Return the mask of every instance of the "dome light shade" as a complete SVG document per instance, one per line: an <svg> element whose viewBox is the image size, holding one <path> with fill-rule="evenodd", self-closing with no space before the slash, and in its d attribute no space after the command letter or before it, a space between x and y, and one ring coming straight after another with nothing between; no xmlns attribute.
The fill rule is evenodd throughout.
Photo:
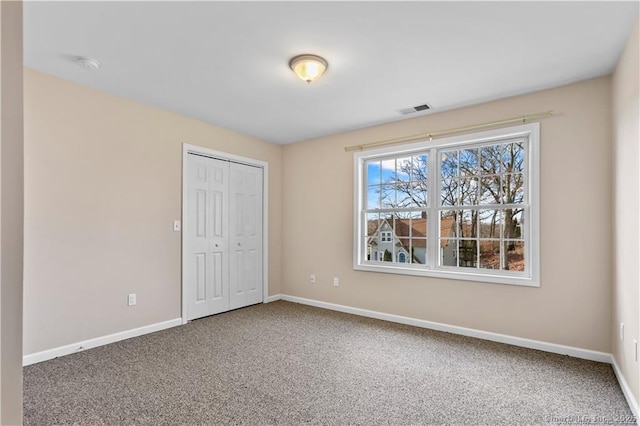
<svg viewBox="0 0 640 426"><path fill-rule="evenodd" d="M306 55L300 55L292 58L289 65L297 76L308 83L310 83L321 77L328 67L328 63L324 58L314 55L304 54Z"/></svg>

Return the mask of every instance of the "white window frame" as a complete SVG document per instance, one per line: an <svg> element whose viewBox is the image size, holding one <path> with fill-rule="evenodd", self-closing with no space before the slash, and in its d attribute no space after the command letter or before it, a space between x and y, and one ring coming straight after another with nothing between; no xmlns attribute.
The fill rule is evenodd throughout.
<svg viewBox="0 0 640 426"><path fill-rule="evenodd" d="M353 270L442 278L536 287L540 287L540 261L539 224L540 206L539 193L540 171L540 123L533 123L511 127L451 137L430 141L426 140L408 144L391 146L354 153L354 243ZM528 139L525 149L526 163L524 174L526 188L524 201L527 206L522 234L525 241L525 272L515 272L490 269L478 269L438 266L440 253L439 238L439 220L432 220L438 213L439 164L436 153L443 148L459 148L469 145L485 144L493 142L497 144L507 140L524 137ZM363 211L366 195L366 184L367 180L365 164L367 160L404 155L428 150L428 177L429 181L428 202L428 220L427 257L426 265L407 263L375 262L366 260L366 247L365 243L366 221Z"/></svg>

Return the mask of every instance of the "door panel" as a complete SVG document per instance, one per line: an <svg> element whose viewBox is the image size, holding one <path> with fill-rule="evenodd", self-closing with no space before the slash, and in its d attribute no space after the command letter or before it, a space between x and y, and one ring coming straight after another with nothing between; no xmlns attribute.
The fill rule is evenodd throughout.
<svg viewBox="0 0 640 426"><path fill-rule="evenodd" d="M236 255L230 265L231 309L262 302L263 298L262 285L262 191L263 169L234 163L230 165L232 178L231 184L232 210L229 215L235 231L230 240L230 245L236 250Z"/></svg>
<svg viewBox="0 0 640 426"><path fill-rule="evenodd" d="M228 185L227 179L229 166L227 162L189 154L188 159L189 174L187 204L188 217L185 221L185 228L187 259L186 269L187 287L187 304L188 320L228 310L229 302L225 288L228 284L228 267L226 266L225 251L227 244L227 237L224 224L227 215Z"/></svg>
<svg viewBox="0 0 640 426"><path fill-rule="evenodd" d="M196 284L197 288L196 297L196 302L201 302L206 300L206 253L195 253L196 269Z"/></svg>

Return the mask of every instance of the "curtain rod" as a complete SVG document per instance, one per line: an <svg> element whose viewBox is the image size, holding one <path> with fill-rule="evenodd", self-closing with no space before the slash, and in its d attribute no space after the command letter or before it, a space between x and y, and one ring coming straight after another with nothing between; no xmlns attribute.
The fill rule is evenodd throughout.
<svg viewBox="0 0 640 426"><path fill-rule="evenodd" d="M456 128L452 128L424 133L403 137L378 141L364 144L348 146L344 148L346 152L363 150L375 147L385 146L424 138L428 138L430 139L435 136L440 136L470 130L521 121L524 123L527 119L547 117L553 115L553 110L524 115L493 121L475 124Z"/></svg>

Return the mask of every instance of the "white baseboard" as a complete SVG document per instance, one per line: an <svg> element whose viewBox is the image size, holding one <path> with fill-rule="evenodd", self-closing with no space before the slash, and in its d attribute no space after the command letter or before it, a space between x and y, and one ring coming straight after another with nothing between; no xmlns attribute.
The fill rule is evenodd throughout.
<svg viewBox="0 0 640 426"><path fill-rule="evenodd" d="M640 414L640 407L632 392L613 355L611 357L611 362L612 366L621 388L624 395L636 419L640 419L639 412Z"/></svg>
<svg viewBox="0 0 640 426"><path fill-rule="evenodd" d="M276 294L278 295L267 296L264 301L264 303L269 303L274 302L278 300L281 300L282 296L281 294Z"/></svg>
<svg viewBox="0 0 640 426"><path fill-rule="evenodd" d="M348 313L398 323L445 332L523 347L595 361L607 363L611 363L612 356L607 353L528 339L457 326L450 325L402 316L374 311L304 298L286 295L281 295L282 300Z"/></svg>
<svg viewBox="0 0 640 426"><path fill-rule="evenodd" d="M177 326L182 324L182 318L175 319L166 321L104 336L83 341L51 349L23 356L23 366L29 365L48 360L104 345L158 331Z"/></svg>

